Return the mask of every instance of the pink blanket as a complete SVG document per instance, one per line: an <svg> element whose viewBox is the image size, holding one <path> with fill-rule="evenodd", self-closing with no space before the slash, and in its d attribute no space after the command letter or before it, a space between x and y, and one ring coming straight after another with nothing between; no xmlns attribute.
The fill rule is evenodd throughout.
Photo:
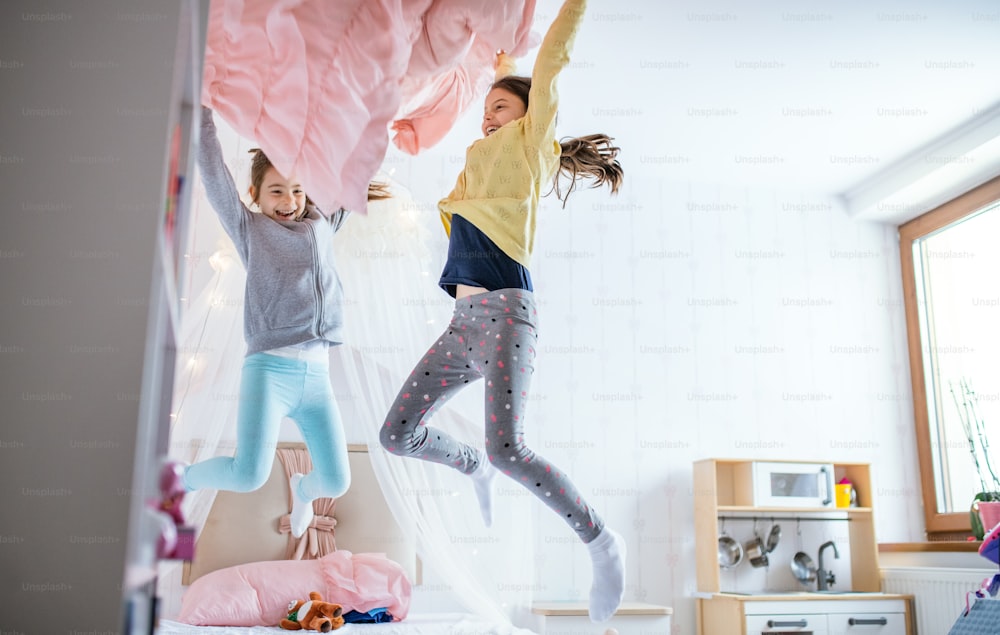
<svg viewBox="0 0 1000 635"><path fill-rule="evenodd" d="M536 0L242 0L211 0L201 102L211 107L243 137L257 141L281 173L299 177L313 201L328 212L340 207L365 212L368 184L380 165L388 145L390 123L396 146L413 155L439 141L471 102L482 96L492 77L495 52L503 48L516 58L532 45L530 29Z"/></svg>
<svg viewBox="0 0 1000 635"><path fill-rule="evenodd" d="M411 585L400 565L381 554L355 554L340 550L316 560L289 560L256 562L217 570L199 578L185 591L177 621L202 626L275 626L287 615L289 602L308 599L310 591L318 591L325 601L342 605L344 612L352 610L364 612L383 607L397 620L405 619L408 613L411 595Z"/></svg>

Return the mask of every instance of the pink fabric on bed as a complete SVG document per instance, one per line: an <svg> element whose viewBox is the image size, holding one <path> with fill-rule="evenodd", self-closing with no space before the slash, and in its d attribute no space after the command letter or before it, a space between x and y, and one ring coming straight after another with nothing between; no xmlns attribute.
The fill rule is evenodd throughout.
<svg viewBox="0 0 1000 635"><path fill-rule="evenodd" d="M177 621L198 626L275 626L286 616L289 603L294 600L307 598L311 591L319 591L325 601L341 604L345 611L354 610L365 612L375 608L385 608L399 621L408 615L411 593L411 585L400 565L381 554L355 554L341 550L315 560L288 560L255 562L218 570L198 578L184 593Z"/></svg>
<svg viewBox="0 0 1000 635"><path fill-rule="evenodd" d="M438 142L474 99L481 95L491 79L494 51L502 48L519 57L528 49L535 0L243 0L211 0L201 100L243 136L257 141L281 173L298 175L313 201L328 211L342 207L363 213L366 208L367 186L382 162L389 140L388 127L394 119L395 144L413 154Z"/></svg>

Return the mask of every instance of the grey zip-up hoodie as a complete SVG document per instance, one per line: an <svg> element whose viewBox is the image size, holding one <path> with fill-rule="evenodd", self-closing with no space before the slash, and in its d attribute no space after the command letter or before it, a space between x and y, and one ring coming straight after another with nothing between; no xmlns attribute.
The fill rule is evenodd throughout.
<svg viewBox="0 0 1000 635"><path fill-rule="evenodd" d="M284 346L320 339L334 345L341 343L343 320L343 292L341 282L335 268L333 237L349 213L343 209L328 217L310 203L301 221L278 221L251 211L241 201L233 179L224 161L211 110L203 106L199 148L199 166L207 197L226 231L233 241L247 272L244 302L244 334L248 355Z"/></svg>

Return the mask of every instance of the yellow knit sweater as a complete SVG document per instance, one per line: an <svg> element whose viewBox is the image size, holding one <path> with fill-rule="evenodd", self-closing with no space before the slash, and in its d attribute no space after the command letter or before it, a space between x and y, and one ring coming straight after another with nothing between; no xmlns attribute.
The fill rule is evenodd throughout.
<svg viewBox="0 0 1000 635"><path fill-rule="evenodd" d="M505 125L490 135L475 142L467 149L465 165L452 192L438 204L443 224L449 236L452 214L461 215L483 232L507 255L527 268L534 248L537 209L541 193L551 182L558 168L561 148L554 134L558 101L556 85L557 74L569 63L569 54L585 9L586 0L566 0L541 43L533 70L528 109L523 117Z"/></svg>

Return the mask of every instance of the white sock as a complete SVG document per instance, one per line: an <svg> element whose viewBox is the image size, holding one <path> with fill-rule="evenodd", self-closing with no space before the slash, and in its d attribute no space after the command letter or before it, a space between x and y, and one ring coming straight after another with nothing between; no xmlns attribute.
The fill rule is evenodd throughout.
<svg viewBox="0 0 1000 635"><path fill-rule="evenodd" d="M483 521L486 527L490 527L492 523L493 502L492 491L492 484L497 472L496 468L490 463L487 454L485 452L480 453L479 464L474 472L469 475L472 479L474 487L478 500Z"/></svg>
<svg viewBox="0 0 1000 635"><path fill-rule="evenodd" d="M624 595L625 577L626 544L620 535L606 526L587 546L592 559L593 571L593 580L590 594L589 613L592 623L604 622L614 615L622 601Z"/></svg>
<svg viewBox="0 0 1000 635"><path fill-rule="evenodd" d="M300 473L296 473L291 476L289 481L292 494L292 508L290 516L290 522L292 535L297 538L301 537L308 528L313 519L314 515L312 501L307 501L301 498L299 491L301 480L305 477Z"/></svg>

